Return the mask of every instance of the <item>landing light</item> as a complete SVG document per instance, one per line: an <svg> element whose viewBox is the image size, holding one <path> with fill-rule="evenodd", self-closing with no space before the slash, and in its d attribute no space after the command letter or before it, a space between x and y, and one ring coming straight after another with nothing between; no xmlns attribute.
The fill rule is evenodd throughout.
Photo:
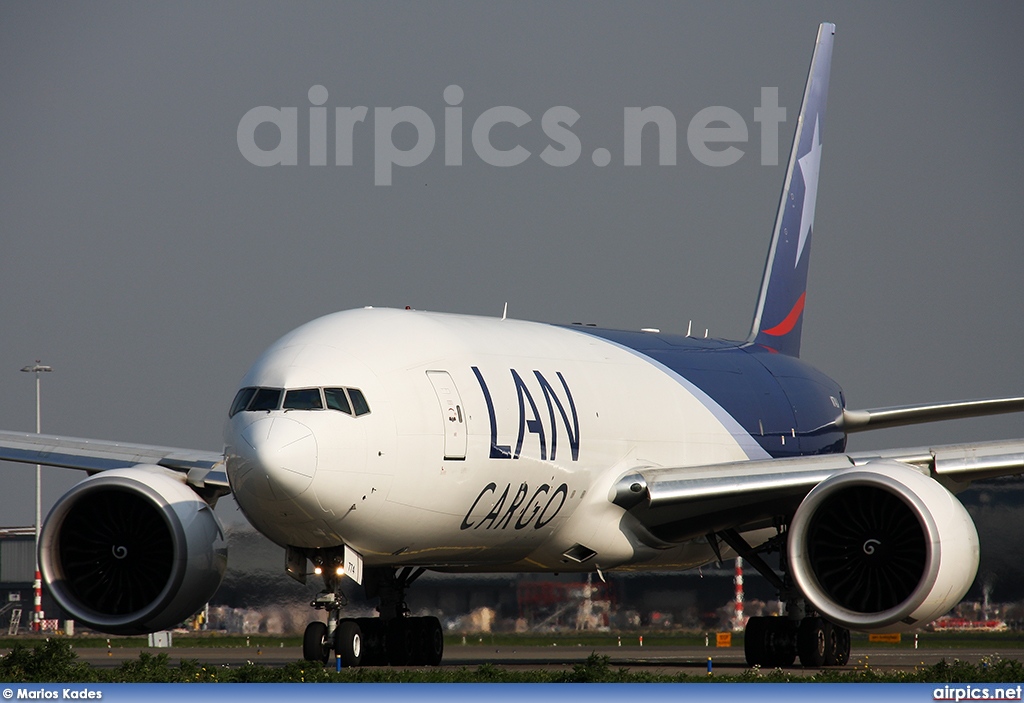
<svg viewBox="0 0 1024 703"><path fill-rule="evenodd" d="M345 571L343 566L338 566L335 571L336 575L340 577L344 575Z"/></svg>
<svg viewBox="0 0 1024 703"><path fill-rule="evenodd" d="M314 574L318 576L322 574L323 570L321 566L318 565L314 567Z"/></svg>

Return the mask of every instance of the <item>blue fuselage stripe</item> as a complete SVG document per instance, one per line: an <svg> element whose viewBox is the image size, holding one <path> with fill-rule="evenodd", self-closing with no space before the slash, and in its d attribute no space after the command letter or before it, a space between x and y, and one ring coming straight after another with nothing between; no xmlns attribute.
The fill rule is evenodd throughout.
<svg viewBox="0 0 1024 703"><path fill-rule="evenodd" d="M737 440L750 458L781 457L838 452L845 450L845 435L833 424L841 412L843 396L838 384L806 363L759 346L712 339L696 339L678 335L610 330L595 327L572 325L567 328L603 339L655 365L694 394Z"/></svg>

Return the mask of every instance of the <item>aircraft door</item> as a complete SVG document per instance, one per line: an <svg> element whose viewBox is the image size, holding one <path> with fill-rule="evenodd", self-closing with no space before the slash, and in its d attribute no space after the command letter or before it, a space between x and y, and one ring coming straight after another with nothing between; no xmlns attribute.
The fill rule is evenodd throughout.
<svg viewBox="0 0 1024 703"><path fill-rule="evenodd" d="M465 412L457 389L449 373L445 371L426 371L427 375L435 391L441 412L444 429L444 460L464 460L466 456L467 440Z"/></svg>

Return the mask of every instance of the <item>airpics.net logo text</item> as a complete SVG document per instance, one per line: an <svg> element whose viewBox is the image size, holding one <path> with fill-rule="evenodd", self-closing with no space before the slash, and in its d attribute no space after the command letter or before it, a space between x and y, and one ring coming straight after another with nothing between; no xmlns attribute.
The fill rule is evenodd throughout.
<svg viewBox="0 0 1024 703"><path fill-rule="evenodd" d="M384 186L391 185L394 167L411 168L426 162L437 146L438 136L434 121L428 112L416 106L373 107L372 124L374 184ZM237 145L244 159L256 166L297 166L300 162L300 107L257 106L246 112L237 126ZM704 166L721 167L736 164L744 155L749 133L747 123L739 112L724 106L710 106L695 113L686 127L686 143L691 155ZM469 133L472 152L482 162L495 167L514 167L529 160L534 154L515 140L516 131L532 123L534 118L518 107L505 105L488 108L472 119ZM658 164L666 167L677 164L677 119L671 111L661 106L623 108L622 137L623 166L642 166L642 141L645 135L657 141ZM548 166L563 167L574 165L584 152L581 140L571 129L582 117L576 110L563 105L548 108L540 118L540 129L549 142L537 156ZM355 138L371 135L368 106L333 108L334 154L332 164L336 166L353 166ZM465 155L463 140L468 119L463 110L464 90L456 84L443 90L444 109L442 135L445 166L463 166ZM786 119L786 108L778 106L778 88L761 87L761 104L753 109L753 120L760 125L760 164L775 166L779 161L779 127ZM308 166L327 166L329 162L328 139L329 122L328 89L316 84L308 90L308 139ZM279 137L274 148L264 148L258 143L256 131L263 125L275 126ZM612 163L612 152L601 146L590 153L591 163L602 168ZM396 130L415 130L415 141L405 149L396 144ZM501 149L492 142L492 133L500 124L503 136ZM508 146L510 132L515 146Z"/></svg>

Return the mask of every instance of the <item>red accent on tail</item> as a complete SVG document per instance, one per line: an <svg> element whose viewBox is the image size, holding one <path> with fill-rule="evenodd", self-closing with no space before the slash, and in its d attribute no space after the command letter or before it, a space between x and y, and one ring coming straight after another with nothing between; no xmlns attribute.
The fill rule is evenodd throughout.
<svg viewBox="0 0 1024 703"><path fill-rule="evenodd" d="M792 309L781 323L769 329L763 330L763 333L772 336L783 336L792 331L804 309L805 303L806 291L800 297Z"/></svg>

